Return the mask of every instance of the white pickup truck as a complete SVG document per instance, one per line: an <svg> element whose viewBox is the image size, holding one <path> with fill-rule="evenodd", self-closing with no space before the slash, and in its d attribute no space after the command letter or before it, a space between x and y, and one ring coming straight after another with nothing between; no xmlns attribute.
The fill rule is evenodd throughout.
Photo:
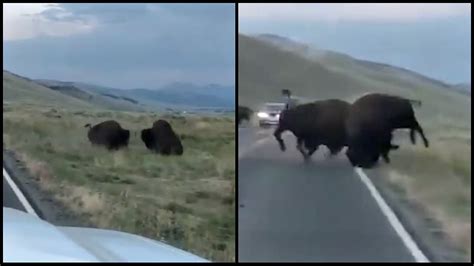
<svg viewBox="0 0 474 266"><path fill-rule="evenodd" d="M140 236L117 231L91 228L56 226L31 214L14 209L3 207L3 262L208 262L207 260L172 246Z"/></svg>
<svg viewBox="0 0 474 266"><path fill-rule="evenodd" d="M279 118L281 111L285 109L286 105L285 103L265 103L263 107L257 114L258 119L259 123L260 126L275 125L277 125L279 121Z"/></svg>

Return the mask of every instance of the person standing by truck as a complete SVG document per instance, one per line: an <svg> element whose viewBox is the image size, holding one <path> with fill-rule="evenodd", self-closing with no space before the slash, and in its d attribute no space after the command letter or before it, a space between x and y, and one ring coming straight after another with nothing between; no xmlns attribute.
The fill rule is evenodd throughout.
<svg viewBox="0 0 474 266"><path fill-rule="evenodd" d="M289 109L289 108L293 107L294 104L293 103L291 97L291 91L287 89L283 89L282 92L282 96L284 97L284 101L286 105L285 104L285 109Z"/></svg>

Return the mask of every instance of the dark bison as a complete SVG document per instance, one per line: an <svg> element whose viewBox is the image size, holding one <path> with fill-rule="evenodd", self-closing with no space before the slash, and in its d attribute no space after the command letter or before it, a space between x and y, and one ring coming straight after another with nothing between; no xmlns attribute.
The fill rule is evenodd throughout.
<svg viewBox="0 0 474 266"><path fill-rule="evenodd" d="M154 122L152 128L145 129L141 131L141 139L145 144L147 148L157 153L164 155L168 155L172 154L177 155L183 155L183 147L181 142L178 136L176 135L171 126L167 121L161 119Z"/></svg>
<svg viewBox="0 0 474 266"><path fill-rule="evenodd" d="M350 104L344 101L335 99L330 99L299 105L289 109L283 110L280 115L279 124L274 133L274 136L278 142L281 150L284 151L286 147L281 135L286 130L291 131L297 139L297 148L302 154L305 159L309 158L317 149L321 145L325 145L329 148L331 156L337 154L346 144L345 125L345 121L349 111ZM303 148L303 144L308 149L307 153Z"/></svg>
<svg viewBox="0 0 474 266"><path fill-rule="evenodd" d="M238 106L238 122L239 126L240 124L243 120L245 120L249 121L252 114L253 113L251 109L247 107L243 106Z"/></svg>
<svg viewBox="0 0 474 266"><path fill-rule="evenodd" d="M384 94L373 93L364 96L355 101L352 105L346 123L346 130L348 145L349 147L346 154L353 166L358 166L366 168L371 167L378 161L380 155L382 155L386 162L389 162L388 152L399 147L391 144L392 132L396 129L400 129L405 128L410 129L410 137L413 144L416 144L415 131L419 133L423 140L425 148L430 145L424 134L423 130L415 117L412 105L420 106L422 101L408 99L397 96L393 96Z"/></svg>
<svg viewBox="0 0 474 266"><path fill-rule="evenodd" d="M88 138L92 144L97 145L101 145L105 146L110 150L118 150L119 148L128 146L130 135L130 131L122 128L119 123L113 120L109 120L98 124L92 127L89 123L84 126L89 128L88 134Z"/></svg>

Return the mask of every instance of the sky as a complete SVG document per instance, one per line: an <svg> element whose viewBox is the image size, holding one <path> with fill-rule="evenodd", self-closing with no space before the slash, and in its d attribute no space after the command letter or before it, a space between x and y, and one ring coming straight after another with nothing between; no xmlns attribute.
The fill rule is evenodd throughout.
<svg viewBox="0 0 474 266"><path fill-rule="evenodd" d="M67 81L77 81L118 88L156 88L175 82L188 82L203 86L210 83L235 86L235 4L3 4L3 68L17 74L32 78L53 79Z"/></svg>
<svg viewBox="0 0 474 266"><path fill-rule="evenodd" d="M398 3L372 4L320 4L239 4L239 33L250 34L270 33L288 37L294 40L309 44L315 47L345 53L356 58L391 64L409 69L430 77L450 83L471 82L471 4L402 4Z"/></svg>

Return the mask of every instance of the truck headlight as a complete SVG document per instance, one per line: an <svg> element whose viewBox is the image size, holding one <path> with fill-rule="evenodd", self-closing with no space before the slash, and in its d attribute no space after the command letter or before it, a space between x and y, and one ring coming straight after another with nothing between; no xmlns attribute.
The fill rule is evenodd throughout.
<svg viewBox="0 0 474 266"><path fill-rule="evenodd" d="M264 112L260 112L256 115L260 118L267 118L270 116L266 113Z"/></svg>

